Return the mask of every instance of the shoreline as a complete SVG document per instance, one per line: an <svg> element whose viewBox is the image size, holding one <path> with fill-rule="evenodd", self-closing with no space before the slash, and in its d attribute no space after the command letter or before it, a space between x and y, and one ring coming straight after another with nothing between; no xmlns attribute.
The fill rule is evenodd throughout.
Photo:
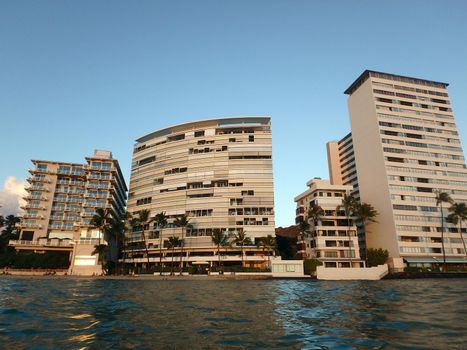
<svg viewBox="0 0 467 350"><path fill-rule="evenodd" d="M288 277L282 276L278 277L274 277L270 275L232 275L228 274L222 275L181 275L170 276L166 275L162 276L158 275L120 275L98 276L68 275L61 274L51 275L35 274L33 273L29 274L25 273L17 274L13 273L11 274L0 274L0 278L11 279L21 278L30 279L71 279L69 280L80 279L109 280L146 280L169 281L209 281L249 280L301 280L318 281L315 276L300 276ZM434 279L467 278L467 272L450 272L446 273L434 272L399 272L386 275L380 281L390 280L425 279ZM359 281L357 280L344 280L347 281ZM326 280L326 282L332 282L332 280Z"/></svg>

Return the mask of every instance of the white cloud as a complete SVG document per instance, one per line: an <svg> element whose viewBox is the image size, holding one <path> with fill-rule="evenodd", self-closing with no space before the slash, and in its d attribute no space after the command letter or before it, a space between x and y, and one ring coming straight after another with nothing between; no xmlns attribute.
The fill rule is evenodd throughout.
<svg viewBox="0 0 467 350"><path fill-rule="evenodd" d="M0 214L5 216L12 214L16 215L21 212L20 206L25 202L22 197L26 192L24 188L26 183L25 181L20 180L13 176L9 176L6 180L4 184L3 188L0 192Z"/></svg>

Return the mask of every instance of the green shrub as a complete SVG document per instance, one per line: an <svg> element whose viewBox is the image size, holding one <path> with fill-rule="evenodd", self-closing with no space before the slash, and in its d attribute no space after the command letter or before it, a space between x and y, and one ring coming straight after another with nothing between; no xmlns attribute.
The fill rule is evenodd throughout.
<svg viewBox="0 0 467 350"><path fill-rule="evenodd" d="M389 254L387 250L382 248L376 249L370 248L366 250L366 254L367 262L368 266L371 267L380 265L385 264L389 256Z"/></svg>
<svg viewBox="0 0 467 350"><path fill-rule="evenodd" d="M305 275L310 275L316 271L317 266L321 266L322 264L322 262L316 259L306 259L304 262L304 271Z"/></svg>
<svg viewBox="0 0 467 350"><path fill-rule="evenodd" d="M22 252L11 252L0 255L0 267L4 267L7 266L12 268L25 269L37 268L48 269L67 269L69 266L69 253L61 252L48 251L44 253Z"/></svg>

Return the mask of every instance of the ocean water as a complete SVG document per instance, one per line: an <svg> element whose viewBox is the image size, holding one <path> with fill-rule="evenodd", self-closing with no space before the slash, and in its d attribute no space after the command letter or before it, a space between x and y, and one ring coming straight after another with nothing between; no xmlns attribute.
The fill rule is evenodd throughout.
<svg viewBox="0 0 467 350"><path fill-rule="evenodd" d="M205 281L112 280L73 278L9 278L0 278L0 349L258 349L467 349L467 279L400 280L345 282L289 280L235 281L231 280Z"/></svg>

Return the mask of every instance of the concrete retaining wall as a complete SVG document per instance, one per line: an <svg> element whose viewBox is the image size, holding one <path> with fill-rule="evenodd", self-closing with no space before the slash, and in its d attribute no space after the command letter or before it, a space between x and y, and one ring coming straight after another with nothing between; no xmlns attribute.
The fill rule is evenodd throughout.
<svg viewBox="0 0 467 350"><path fill-rule="evenodd" d="M365 268L332 268L321 266L317 266L317 279L320 280L379 280L388 274L388 265L384 264L385 265L379 265L375 267Z"/></svg>

